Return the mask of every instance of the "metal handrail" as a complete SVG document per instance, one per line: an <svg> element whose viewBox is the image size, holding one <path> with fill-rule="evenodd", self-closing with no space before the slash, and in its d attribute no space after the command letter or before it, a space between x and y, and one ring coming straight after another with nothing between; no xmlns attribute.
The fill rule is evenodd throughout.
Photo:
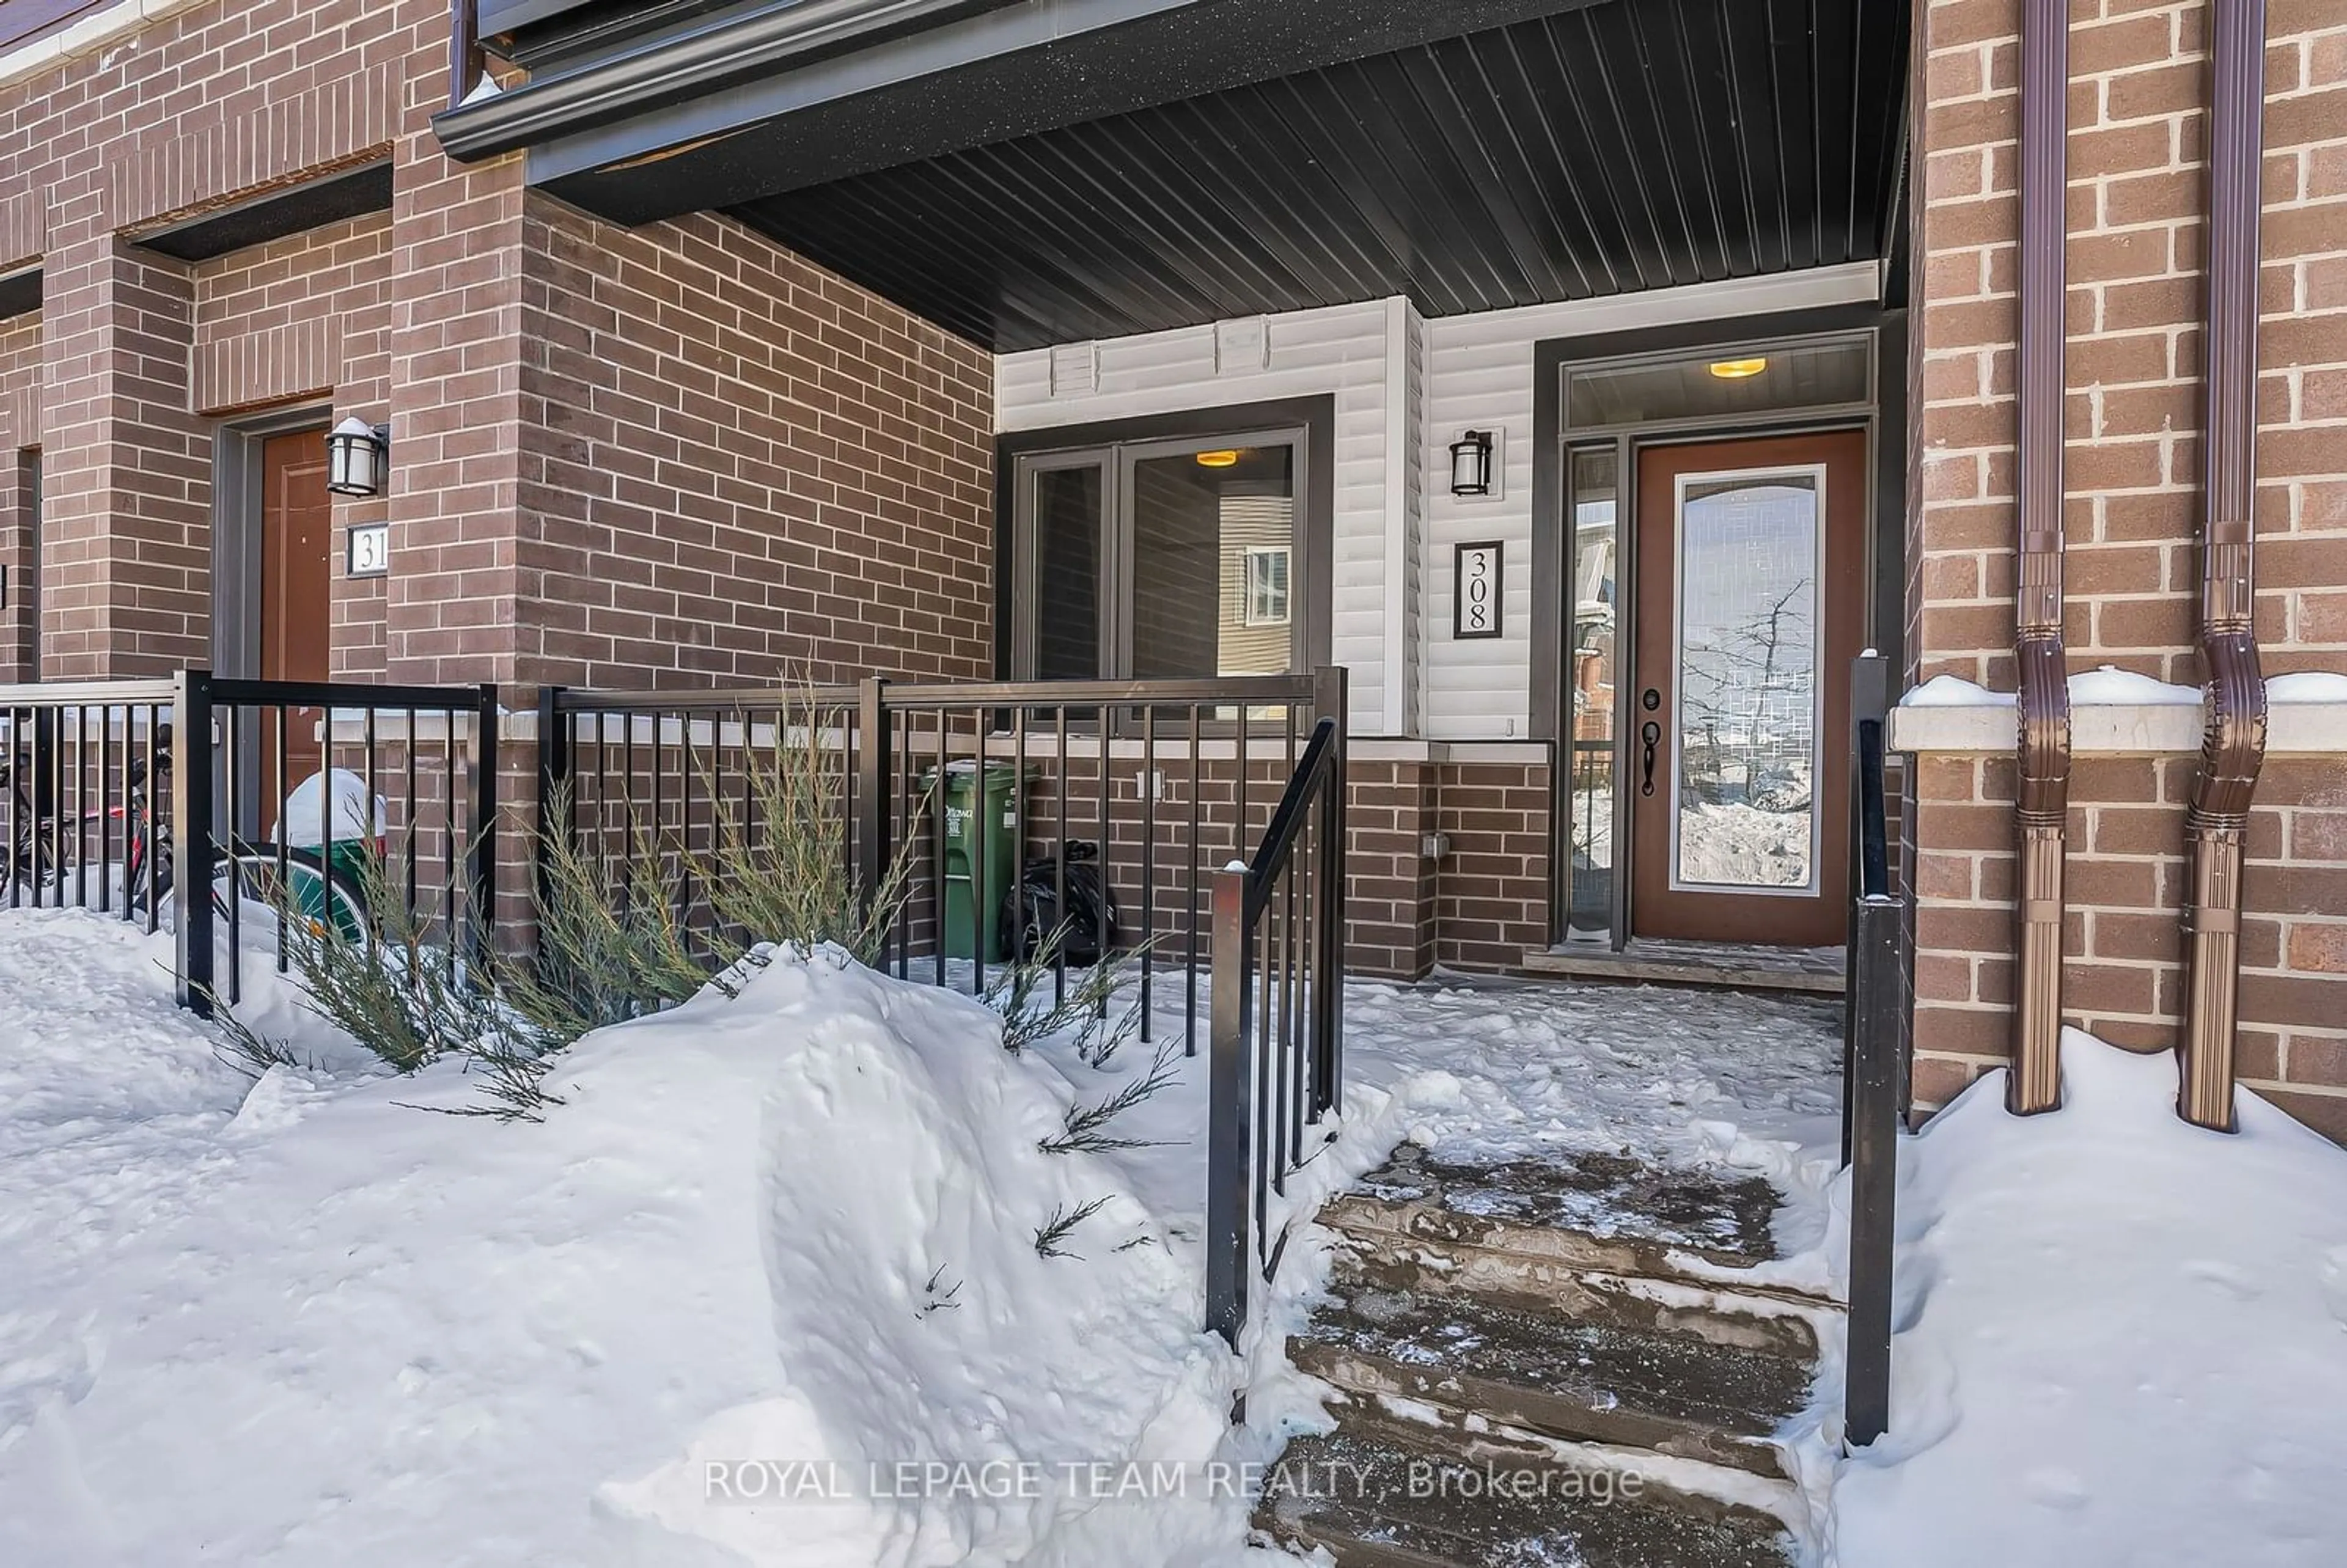
<svg viewBox="0 0 2347 1568"><path fill-rule="evenodd" d="M1871 1444L1889 1430L1898 1158L1904 1080L1902 969L1899 955L1906 903L1891 892L1888 850L1886 768L1887 664L1878 655L1856 660L1853 671L1853 833L1857 885L1850 936L1850 995L1845 1072L1845 1145L1850 1173L1849 1296L1845 1364L1844 1442L1850 1450Z"/></svg>
<svg viewBox="0 0 2347 1568"><path fill-rule="evenodd" d="M1254 1273L1273 1278L1286 1241L1268 1235L1268 1201L1305 1156L1305 1127L1318 1125L1341 1090L1344 910L1344 729L1340 708L1319 720L1250 861L1218 871L1213 886L1207 1198L1207 1327L1237 1350L1248 1325Z"/></svg>
<svg viewBox="0 0 2347 1568"><path fill-rule="evenodd" d="M1248 866L1246 875L1246 916L1250 923L1259 917L1278 875L1286 868L1307 822L1309 814L1326 786L1325 781L1334 769L1337 750L1337 728L1333 720L1324 719L1317 724L1302 757Z"/></svg>

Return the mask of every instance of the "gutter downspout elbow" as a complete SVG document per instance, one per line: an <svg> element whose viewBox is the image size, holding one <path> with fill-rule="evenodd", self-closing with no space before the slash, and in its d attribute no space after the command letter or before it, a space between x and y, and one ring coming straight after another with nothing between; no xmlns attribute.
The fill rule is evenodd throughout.
<svg viewBox="0 0 2347 1568"><path fill-rule="evenodd" d="M2210 233L2206 327L2208 395L2198 645L2206 680L2204 743L2186 817L2188 875L2182 924L2184 952L2178 1112L2188 1121L2219 1131L2233 1131L2242 878L2248 817L2267 745L2267 703L2253 620L2257 342L2265 36L2265 0L2214 0L2211 21L2209 169Z"/></svg>
<svg viewBox="0 0 2347 1568"><path fill-rule="evenodd" d="M2071 733L2063 624L2064 401L2065 394L2066 169L2068 0L2028 0L2023 17L2020 149L2020 252L2017 414L2016 685L2019 724L2016 806L2016 987L2007 1107L2014 1114L2035 1114L2060 1104L2060 1037L2065 848Z"/></svg>

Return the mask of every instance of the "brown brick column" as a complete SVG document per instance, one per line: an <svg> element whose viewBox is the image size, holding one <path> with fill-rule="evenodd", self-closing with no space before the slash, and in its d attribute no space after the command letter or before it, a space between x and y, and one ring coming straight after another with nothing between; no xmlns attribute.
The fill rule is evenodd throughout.
<svg viewBox="0 0 2347 1568"><path fill-rule="evenodd" d="M7 595L5 609L0 609L0 684L25 682L34 678L38 630L31 614L34 560L34 455L16 446L15 436L0 434L0 564L6 571Z"/></svg>
<svg viewBox="0 0 2347 1568"><path fill-rule="evenodd" d="M514 680L521 588L517 564L519 483L527 419L522 392L525 359L536 350L526 338L522 302L524 192L519 156L469 169L441 158L419 111L397 150L395 172L390 380L392 570L384 605L387 672L391 680L430 682Z"/></svg>
<svg viewBox="0 0 2347 1568"><path fill-rule="evenodd" d="M1354 761L1348 767L1347 965L1348 972L1408 979L1421 978L1435 962L1436 862L1424 854L1426 837L1436 831L1436 770L1428 764Z"/></svg>
<svg viewBox="0 0 2347 1568"><path fill-rule="evenodd" d="M190 411L189 366L193 319L192 286L186 268L101 234L64 244L46 256L42 348L45 369L43 435L46 541L42 604L51 676L145 676L210 661L210 435Z"/></svg>

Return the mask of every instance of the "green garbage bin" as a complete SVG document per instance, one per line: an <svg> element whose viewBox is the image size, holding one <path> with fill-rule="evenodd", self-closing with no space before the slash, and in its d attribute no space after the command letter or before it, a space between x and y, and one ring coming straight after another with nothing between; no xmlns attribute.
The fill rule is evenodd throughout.
<svg viewBox="0 0 2347 1568"><path fill-rule="evenodd" d="M981 772L973 761L948 763L938 808L944 813L945 941L947 956L999 961L1006 955L1000 912L1002 899L1018 875L1021 832L1013 796L1018 767L1008 762L989 762L983 768L984 812L983 833L976 806ZM936 787L937 773L931 769L923 778L924 788ZM983 898L978 897L978 876L983 855Z"/></svg>

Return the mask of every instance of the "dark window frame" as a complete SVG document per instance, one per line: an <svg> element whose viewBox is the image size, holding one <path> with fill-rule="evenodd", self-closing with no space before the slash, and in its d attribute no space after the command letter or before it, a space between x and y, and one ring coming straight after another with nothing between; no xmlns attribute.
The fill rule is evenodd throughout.
<svg viewBox="0 0 2347 1568"><path fill-rule="evenodd" d="M1867 545L1868 636L1898 669L1902 656L1906 515L1906 311L1860 302L1540 341L1534 346L1533 574L1530 685L1532 733L1551 743L1548 941L1564 942L1570 917L1567 851L1572 683L1563 674L1572 525L1569 470L1571 452L1612 446L1617 454L1617 638L1626 649L1635 638L1635 492L1636 453L1646 446L1817 429L1863 428L1870 434L1871 474ZM1871 407L1799 410L1575 432L1565 426L1567 374L1588 363L1712 351L1726 355L1754 345L1779 345L1861 333L1874 335ZM1614 876L1611 939L1617 949L1625 942L1629 920L1624 856L1628 852L1626 703L1616 702Z"/></svg>
<svg viewBox="0 0 2347 1568"><path fill-rule="evenodd" d="M1145 448L1181 445L1267 444L1275 438L1293 443L1296 513L1290 567L1289 600L1293 668L1299 672L1327 664L1331 658L1335 396L1325 395L1303 398L1198 407L1164 414L1003 433L997 440L995 559L995 657L998 678L1020 679L1027 667L1021 640L1025 618L1032 611L1020 493L1024 476L1050 458L1102 450L1109 453L1111 490L1103 495L1104 510L1113 518L1114 488ZM1103 623L1122 620L1102 603Z"/></svg>

